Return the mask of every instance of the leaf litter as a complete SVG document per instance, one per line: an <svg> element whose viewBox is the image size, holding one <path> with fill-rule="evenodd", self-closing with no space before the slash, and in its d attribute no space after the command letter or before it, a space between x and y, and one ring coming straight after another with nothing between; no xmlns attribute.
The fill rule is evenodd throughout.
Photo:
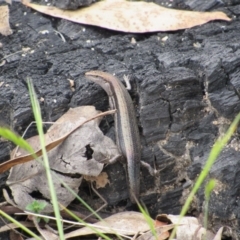
<svg viewBox="0 0 240 240"><path fill-rule="evenodd" d="M64 10L51 6L40 5L32 3L27 0L22 0L23 4L42 13L55 17L69 20L78 23L97 26L117 31L138 33L165 31L174 31L193 27L204 24L210 21L217 20L232 21L224 12L202 12L171 9L160 6L154 3L141 1L137 2L121 0L110 0L100 1L91 5L88 7L81 8L77 10Z"/></svg>
<svg viewBox="0 0 240 240"><path fill-rule="evenodd" d="M105 218L104 221L101 221L94 224L92 226L99 231L103 233L113 234L117 233L120 235L134 235L139 232L140 233L142 233L148 230L149 230L149 224L147 223L145 218L143 214L138 212L130 211L126 211L128 212L122 212L114 214L109 217ZM85 228L78 229L67 234L65 234L65 239L71 238L79 236L83 236L93 234L95 234L95 231L87 227L83 227Z"/></svg>
<svg viewBox="0 0 240 240"><path fill-rule="evenodd" d="M115 110L111 110L106 112L100 113L96 115L91 118L79 123L78 125L65 135L53 140L49 137L47 133L45 136L45 146L47 151L49 151L57 146L65 140L66 140L68 136L72 134L74 132L85 123L91 121L96 118L102 117L106 115L115 113ZM10 168L22 163L25 163L34 159L34 156L28 153L24 154L17 153L13 155L12 155L10 160L0 164L0 173L2 173L10 169ZM34 153L37 157L42 156L42 151L40 147L39 148L40 145L38 137L35 137L35 140L31 140L35 151ZM37 141L35 144L33 142ZM15 152L15 149L12 151Z"/></svg>
<svg viewBox="0 0 240 240"><path fill-rule="evenodd" d="M59 143L61 144L49 151L49 160L51 168L57 178L53 179L59 202L66 207L75 197L70 195L67 189L63 188L60 179L67 184L77 193L82 180L81 175L86 174L85 178L95 182L100 187L104 187L109 181L105 173L102 172L103 164L100 160L104 158L106 162L110 162L120 156L117 147L109 138L105 137L98 127L99 123L101 119L97 118L84 124L80 129L81 123L100 115L93 106L85 106L71 109L58 120L48 131L45 135L48 145L52 142L56 142L56 139L63 139L62 135L69 136ZM24 210L28 204L30 204L35 200L32 192L37 192L42 195L42 199L37 199L39 203L46 203L47 207L41 212L46 213L52 212L52 207L50 203L50 199L44 167L39 161L32 160L28 162L14 166L11 170L7 183L12 191L13 201L5 192L4 196L8 202L17 207ZM140 234L136 239L145 240L154 240L155 237L149 229L150 227L143 215L137 212L124 212L115 214L93 225L94 228L101 232L109 234L131 235ZM190 217L183 217L177 231L177 239L191 239L195 237L200 240L207 232L207 240L217 239L221 239L222 229L215 235L209 231L203 228L196 218ZM178 222L179 216L169 215L162 214L158 216L154 226L159 240L168 239L171 231ZM65 234L65 239L85 235L94 234L95 232L89 228L84 227ZM39 140L37 135L27 140L35 150L39 148ZM89 146L93 151L90 160L86 153L86 146ZM41 234L49 236L50 232L36 226ZM27 154L24 150L17 150L16 154L20 157ZM0 228L0 232L7 230ZM99 176L97 178L87 176Z"/></svg>
<svg viewBox="0 0 240 240"><path fill-rule="evenodd" d="M97 161L104 156L106 163L120 156L117 147L112 140L104 135L98 126L101 120L97 118L86 123L68 136L66 140L60 143L59 145L48 152L49 163L52 173L54 184L59 202L64 206L68 206L75 198L67 189L63 187L61 181L67 184L74 192L78 193L78 189L82 181L82 175L97 176L101 173L105 163ZM35 200L34 193L40 196L38 201L48 203L42 212L52 212L52 206L50 202L51 197L49 192L45 170L42 161L42 157L38 157L38 161L34 160L21 164L15 166L11 168L7 183L12 192L13 199L15 203L20 209L24 210L26 206ZM56 140L70 132L83 122L99 114L93 106L82 106L70 110L65 114L52 126L49 129L45 136L48 143ZM28 139L29 144L36 150L39 146L39 140L38 135ZM24 150L20 149L15 153L19 156L27 154ZM92 149L92 154L88 156L86 152L86 146Z"/></svg>

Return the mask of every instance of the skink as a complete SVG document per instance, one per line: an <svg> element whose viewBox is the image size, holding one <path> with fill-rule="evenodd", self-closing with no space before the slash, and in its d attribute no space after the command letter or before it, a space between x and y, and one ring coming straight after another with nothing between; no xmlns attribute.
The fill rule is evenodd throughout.
<svg viewBox="0 0 240 240"><path fill-rule="evenodd" d="M132 100L128 92L124 86L117 78L110 74L105 72L97 71L92 71L85 73L87 79L88 79L100 85L107 93L109 97L109 103L111 109L118 109L114 116L117 144L118 147L123 156L127 159L127 177L129 184L130 199L134 204L139 197L140 185L140 170L141 148L140 138L138 128L135 112Z"/></svg>

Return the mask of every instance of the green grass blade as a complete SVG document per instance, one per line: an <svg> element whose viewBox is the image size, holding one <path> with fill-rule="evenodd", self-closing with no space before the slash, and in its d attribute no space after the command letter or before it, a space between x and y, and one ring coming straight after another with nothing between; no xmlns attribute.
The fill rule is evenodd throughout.
<svg viewBox="0 0 240 240"><path fill-rule="evenodd" d="M224 147L228 142L235 131L240 120L240 112L235 118L226 133L223 137L218 139L212 148L206 163L197 180L185 203L182 209L180 214L179 223L180 223L182 217L186 214L193 199L198 190L207 176L212 166ZM176 232L176 227L175 227L170 237L170 240L175 236Z"/></svg>
<svg viewBox="0 0 240 240"><path fill-rule="evenodd" d="M216 184L216 180L214 179L210 179L206 186L205 187L205 203L204 210L205 208L204 217L204 228L207 229L208 219L208 212L210 197L211 193L213 190ZM206 240L206 236L205 234L205 238Z"/></svg>
<svg viewBox="0 0 240 240"><path fill-rule="evenodd" d="M10 216L1 210L0 211L0 215L1 215L10 221L23 230L28 234L33 237L37 240L41 240L42 238L38 236L29 229Z"/></svg>
<svg viewBox="0 0 240 240"><path fill-rule="evenodd" d="M143 215L150 228L150 230L152 233L155 239L157 240L158 238L156 230L154 226L154 224L151 217L150 216L146 208L142 207L140 203L137 200L137 204L139 209Z"/></svg>
<svg viewBox="0 0 240 240"><path fill-rule="evenodd" d="M80 203L90 211L93 215L94 216L100 220L100 221L104 220L99 216L101 215L98 215L96 211L95 211L81 198L65 183L61 180L60 180L63 185L66 189L68 189L69 192L78 199Z"/></svg>
<svg viewBox="0 0 240 240"><path fill-rule="evenodd" d="M40 143L42 150L44 164L46 169L46 173L48 181L49 188L52 202L55 215L57 224L58 232L59 236L61 240L64 240L64 236L63 227L61 221L61 217L58 204L57 197L52 178L47 153L45 146L44 136L42 120L40 108L34 89L30 79L28 77L27 82L28 80L28 85L30 96L32 107L39 135Z"/></svg>
<svg viewBox="0 0 240 240"><path fill-rule="evenodd" d="M0 136L1 136L6 139L12 142L16 145L17 145L23 149L27 151L31 154L35 153L34 152L33 148L29 145L29 143L20 136L19 136L9 129L4 127L0 127Z"/></svg>
<svg viewBox="0 0 240 240"><path fill-rule="evenodd" d="M97 212L92 209L88 204L73 191L66 183L62 182L62 180L60 180L64 187L67 188L70 193L74 195L72 196L76 196L74 197L79 200L79 203L80 201L82 205L92 213L92 215L99 219L99 221L103 221L105 220L101 218L99 214L97 214ZM122 239L120 235L117 234L117 232L114 234L120 239ZM83 221L84 220L80 220L79 219L78 217L77 220L78 220L81 222L82 223L81 221ZM96 231L97 233L97 230Z"/></svg>
<svg viewBox="0 0 240 240"><path fill-rule="evenodd" d="M101 232L96 228L95 227L88 224L83 220L81 219L69 210L66 208L63 209L72 217L76 220L81 223L86 227L87 227L93 231L94 232L99 236L106 240L110 240L112 239L108 237L108 236ZM120 239L122 239L121 237Z"/></svg>

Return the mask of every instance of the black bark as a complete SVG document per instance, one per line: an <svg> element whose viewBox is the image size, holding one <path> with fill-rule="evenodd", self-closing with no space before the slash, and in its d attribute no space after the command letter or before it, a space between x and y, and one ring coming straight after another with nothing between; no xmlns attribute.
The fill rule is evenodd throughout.
<svg viewBox="0 0 240 240"><path fill-rule="evenodd" d="M158 213L179 214L187 195L206 162L211 148L217 138L225 132L231 122L240 110L240 1L199 1L189 0L184 2L176 1L174 7L196 10L217 10L224 11L233 19L231 22L215 21L190 29L173 32L142 34L127 34L74 23L61 19L56 19L36 12L16 2L10 6L10 22L14 33L7 37L0 36L1 47L0 53L0 123L9 126L21 135L33 118L26 81L28 76L32 79L38 98L43 98L41 108L44 121L54 121L70 108L82 105L94 105L100 110L107 110L109 106L107 96L101 87L87 81L84 76L85 72L96 69L114 73L122 80L124 74L130 76L132 88L130 92L136 107L136 113L138 118L142 144L142 159L158 170L162 169L159 178L152 177L146 169L141 169L141 197L153 217ZM214 229L221 225L233 226L235 234L239 234L240 224L240 207L239 203L240 185L239 175L240 169L239 128L212 168L209 178L217 178L217 188L212 194L209 208L210 222ZM125 173L121 164L106 167L111 182L111 186L99 191L111 206L128 197ZM204 186L203 186L189 212L195 214L203 211L204 201ZM0 140L0 162L7 160L12 146L8 141ZM113 118L107 117L103 129L112 136ZM75 92L71 90L68 79L75 80ZM131 38L136 38L136 44L131 44ZM36 134L35 129L26 135ZM163 37L168 37L167 41L163 41Z"/></svg>

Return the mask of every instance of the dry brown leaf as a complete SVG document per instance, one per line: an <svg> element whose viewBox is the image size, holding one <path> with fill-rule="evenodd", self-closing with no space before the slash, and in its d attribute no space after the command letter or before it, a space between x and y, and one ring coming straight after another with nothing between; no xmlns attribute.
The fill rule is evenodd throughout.
<svg viewBox="0 0 240 240"><path fill-rule="evenodd" d="M141 1L137 2L121 0L107 0L98 2L88 7L73 11L67 10L62 10L55 7L39 5L23 0L23 4L45 14L83 24L92 25L114 30L125 32L142 33L146 32L167 31L172 31L189 28L206 23L213 20L222 20L231 21L224 12L199 12L179 10L171 9L162 7L154 3L144 2Z"/></svg>
<svg viewBox="0 0 240 240"><path fill-rule="evenodd" d="M9 223L5 225L0 227L0 233L8 231L11 229L16 229L20 228L20 226L13 223ZM19 221L19 223L27 228L33 228L34 226L35 225L31 222L27 221Z"/></svg>
<svg viewBox="0 0 240 240"><path fill-rule="evenodd" d="M213 235L215 236L211 238L207 236L206 239L207 240L218 240L225 239L227 235L230 239L237 239L232 228L228 226L223 226L225 227L221 227L216 234L217 235Z"/></svg>
<svg viewBox="0 0 240 240"><path fill-rule="evenodd" d="M95 182L96 184L96 189L103 188L108 184L110 184L110 182L108 178L108 176L106 172L101 172L98 176L94 177L95 176L86 176L85 174L84 179L91 182Z"/></svg>
<svg viewBox="0 0 240 240"><path fill-rule="evenodd" d="M121 212L104 219L104 221L101 221L96 223L92 225L98 231L104 233L113 234L117 233L119 234L130 235L134 235L139 232L140 233L144 232L149 230L149 224L147 223L145 218L143 214L138 212ZM79 236L83 236L92 234L96 234L95 233L92 228L87 227L83 227L85 228L78 229L72 232L65 234L65 239L71 238Z"/></svg>
<svg viewBox="0 0 240 240"><path fill-rule="evenodd" d="M98 114L94 117L85 121L81 122L73 129L63 136L57 139L55 138L54 140L52 139L45 141L46 145L46 150L49 151L57 146L65 140L70 135L74 132L81 126L85 123L86 123L93 120L94 119L101 117L105 115L111 114L115 112L115 110L111 110L103 113ZM1 164L0 165L0 173L2 173L19 164L25 163L30 161L34 159L33 155L27 154L26 155L22 155L19 157L14 158L7 161ZM39 148L40 145L38 140L37 139L35 140L37 143L32 142L36 148L34 148L35 152L34 151L35 155L39 157L42 156L42 150L40 149Z"/></svg>
<svg viewBox="0 0 240 240"><path fill-rule="evenodd" d="M58 200L63 206L68 206L71 201L75 199L75 196L62 186L62 182L68 185L73 191L77 193L82 180L82 174L87 175L96 176L100 174L104 166L104 163L98 162L97 158L104 157L108 162L120 155L117 147L110 138L106 137L98 127L100 119L95 117L99 112L92 106L83 106L71 109L66 113L52 126L45 135L46 144L50 144L57 141L63 136L70 135L60 145L48 152L49 163ZM37 201L46 203L46 206L42 212L52 212L52 206L50 202L51 197L48 188L46 173L42 158L39 158L38 161L34 160L21 164L19 164L11 168L7 183L12 192L14 203L19 208L24 210L26 206L34 201L34 192L38 192L43 198ZM26 140L33 146L34 150L39 148L39 140L38 135ZM80 128L77 127L88 119L94 119L94 121L90 121ZM19 149L16 154L21 156L25 154L25 150ZM86 145L93 153L86 154L87 149Z"/></svg>
<svg viewBox="0 0 240 240"><path fill-rule="evenodd" d="M8 6L0 6L0 34L4 35L5 36L11 35L12 33L12 31L9 24L9 10Z"/></svg>
<svg viewBox="0 0 240 240"><path fill-rule="evenodd" d="M155 228L156 233L157 237L157 240L165 240L169 238L170 234L170 230L171 230L176 226L173 224L168 224L170 225L160 226ZM145 233L138 237L137 240L155 240L156 238L154 234L153 235L152 231L149 231Z"/></svg>
<svg viewBox="0 0 240 240"><path fill-rule="evenodd" d="M224 228L222 226L218 231L213 240L221 240L222 238L222 233Z"/></svg>
<svg viewBox="0 0 240 240"><path fill-rule="evenodd" d="M185 217L181 218L180 216L176 215L171 215L161 214L157 216L158 221L159 219L163 220L164 218L164 222L170 222L174 224L179 224L177 228L177 232L176 233L177 239L191 240L194 239L202 239L202 237L204 237L206 233L206 229L201 226L198 221L197 218L193 217ZM181 219L179 223L179 221L180 217Z"/></svg>
<svg viewBox="0 0 240 240"><path fill-rule="evenodd" d="M51 231L50 231L47 229L43 229L40 227L36 217L33 217L33 221L36 228L40 234L41 234L42 238L48 240L46 239L57 240L59 239L59 236Z"/></svg>
<svg viewBox="0 0 240 240"><path fill-rule="evenodd" d="M10 230L9 237L10 240L24 240L20 233L16 232L18 231Z"/></svg>
<svg viewBox="0 0 240 240"><path fill-rule="evenodd" d="M12 4L12 0L5 0L6 3L11 4Z"/></svg>
<svg viewBox="0 0 240 240"><path fill-rule="evenodd" d="M163 221L156 220L155 223L155 227L166 226L164 225L170 224Z"/></svg>

